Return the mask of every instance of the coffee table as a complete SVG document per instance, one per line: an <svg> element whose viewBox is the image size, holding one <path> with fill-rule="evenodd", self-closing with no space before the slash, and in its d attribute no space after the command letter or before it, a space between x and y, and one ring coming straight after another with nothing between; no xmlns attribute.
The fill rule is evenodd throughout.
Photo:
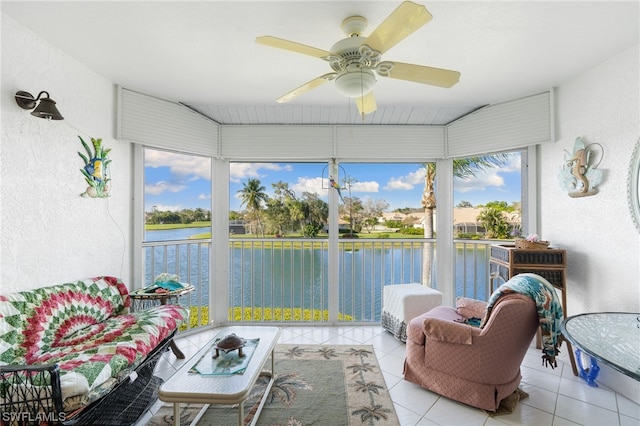
<svg viewBox="0 0 640 426"><path fill-rule="evenodd" d="M174 425L180 426L180 403L199 403L206 404L191 424L196 424L211 404L218 404L229 405L238 404L239 412L238 424L242 426L244 422L244 402L247 398L261 373L270 376L270 380L251 425L255 425L268 396L274 381L274 349L280 335L280 328L271 326L232 326L219 329L214 339L206 344L159 388L158 396L161 401L174 403ZM212 376L188 372L198 360L209 352L214 341L232 333L247 339L260 338L244 373L226 376ZM271 372L261 371L271 355Z"/></svg>

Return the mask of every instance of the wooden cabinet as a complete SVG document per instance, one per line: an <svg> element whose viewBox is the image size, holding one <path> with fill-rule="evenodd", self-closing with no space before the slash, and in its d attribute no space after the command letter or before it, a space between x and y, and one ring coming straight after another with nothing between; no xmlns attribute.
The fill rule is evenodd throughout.
<svg viewBox="0 0 640 426"><path fill-rule="evenodd" d="M490 273L492 277L499 277L506 281L514 276L521 273L534 273L541 276L551 283L554 287L562 290L563 302L563 307L566 306L564 302L565 296L566 277L565 273L566 265L566 251L559 249L518 249L511 245L491 245L490 268Z"/></svg>

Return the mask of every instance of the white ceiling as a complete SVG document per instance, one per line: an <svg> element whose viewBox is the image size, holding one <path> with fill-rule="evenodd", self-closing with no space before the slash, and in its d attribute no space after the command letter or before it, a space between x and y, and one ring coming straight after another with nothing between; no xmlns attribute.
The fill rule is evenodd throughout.
<svg viewBox="0 0 640 426"><path fill-rule="evenodd" d="M306 82L332 70L326 61L257 44L255 38L262 35L272 35L326 50L345 35L340 28L342 20L353 15L365 16L369 23L365 37L398 6L401 2L377 1L141 1L74 1L16 2L2 1L2 11L41 37L114 83L129 89L172 101L184 103L221 123L238 124L338 124L363 122L354 105L337 93L331 82L286 104L276 104L275 99ZM434 19L383 55L383 60L393 60L461 71L460 83L448 89L380 77L374 91L378 105L377 112L365 116L365 122L375 124L445 124L479 107L538 93L559 85L639 42L639 1L551 1L438 1L424 3Z"/></svg>

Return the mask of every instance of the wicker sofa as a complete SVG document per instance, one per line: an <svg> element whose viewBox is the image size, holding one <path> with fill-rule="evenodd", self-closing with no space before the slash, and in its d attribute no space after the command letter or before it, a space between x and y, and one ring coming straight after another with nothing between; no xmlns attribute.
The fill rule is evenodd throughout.
<svg viewBox="0 0 640 426"><path fill-rule="evenodd" d="M2 424L101 424L124 425L133 423L155 398L162 379L152 376L155 365L180 325L188 319L188 309L174 305L157 306L134 312L129 312L131 300L126 286L119 278L103 276L79 281L8 294L0 295L0 408Z"/></svg>

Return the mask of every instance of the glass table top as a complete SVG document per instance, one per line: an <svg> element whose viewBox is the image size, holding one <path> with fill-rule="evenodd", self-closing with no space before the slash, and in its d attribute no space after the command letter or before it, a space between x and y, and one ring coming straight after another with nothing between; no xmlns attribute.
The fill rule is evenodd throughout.
<svg viewBox="0 0 640 426"><path fill-rule="evenodd" d="M572 316L564 320L562 325L563 333L566 338L585 352L615 369L635 379L640 381L640 313L627 313L603 312L601 313L589 313Z"/></svg>

